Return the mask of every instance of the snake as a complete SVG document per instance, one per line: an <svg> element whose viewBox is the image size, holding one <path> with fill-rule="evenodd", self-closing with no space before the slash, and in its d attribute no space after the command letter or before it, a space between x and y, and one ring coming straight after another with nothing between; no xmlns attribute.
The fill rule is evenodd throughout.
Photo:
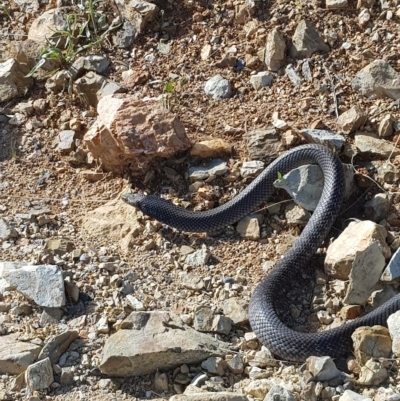
<svg viewBox="0 0 400 401"><path fill-rule="evenodd" d="M393 297L384 304L363 316L346 322L338 327L316 332L299 332L287 326L279 316L277 311L282 305L282 294L289 289L309 264L310 260L327 236L340 212L344 194L345 180L343 166L337 154L324 145L316 144L305 144L290 149L270 163L253 181L238 194L226 203L207 211L190 211L156 195L147 195L139 193L125 193L121 199L143 213L169 226L185 232L215 232L235 223L252 212L269 198L275 189L273 183L279 177L302 165L317 164L322 169L324 183L322 193L318 203L308 222L290 249L275 265L272 271L265 276L253 291L248 308L249 321L251 328L259 340L274 355L285 360L296 362L303 362L310 356L338 358L347 356L352 348L352 333L360 326L387 325L387 319L391 314L400 309L400 294Z"/></svg>

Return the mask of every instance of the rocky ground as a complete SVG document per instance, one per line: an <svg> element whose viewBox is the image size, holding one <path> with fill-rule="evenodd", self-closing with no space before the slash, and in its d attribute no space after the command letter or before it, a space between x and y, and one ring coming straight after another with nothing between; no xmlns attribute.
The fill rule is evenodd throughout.
<svg viewBox="0 0 400 401"><path fill-rule="evenodd" d="M353 334L354 350L347 359L311 358L304 364L282 360L260 344L248 324L247 306L254 288L295 241L315 208L322 185L320 169L308 166L281 178L270 202L222 233L185 234L165 227L123 202L120 195L129 191L153 193L191 210L205 210L221 205L243 190L270 162L289 149L304 143L322 143L338 153L345 166L346 194L340 216L307 271L301 273L291 289L277 300L279 316L290 326L300 331L327 330L372 310L398 294L399 248L400 79L399 34L400 3L396 0L256 1L101 1L93 5L91 1L7 0L0 1L0 255L0 400L136 400L141 399L200 400L400 400L398 361L400 354L400 313L391 316L387 327L360 328Z"/></svg>

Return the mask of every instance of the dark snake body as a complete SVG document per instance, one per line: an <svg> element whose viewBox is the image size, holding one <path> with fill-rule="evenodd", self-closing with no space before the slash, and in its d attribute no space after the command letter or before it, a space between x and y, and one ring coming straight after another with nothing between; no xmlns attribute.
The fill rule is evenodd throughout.
<svg viewBox="0 0 400 401"><path fill-rule="evenodd" d="M309 355L335 357L344 356L349 352L351 345L351 334L359 326L386 325L388 316L400 308L400 295L396 296L377 309L361 318L354 320L336 328L316 333L301 333L288 328L279 318L276 311L284 289L288 289L301 273L329 232L339 212L341 206L344 189L344 177L343 168L339 158L326 147L319 145L301 145L287 152L272 163L248 186L237 196L225 204L209 211L199 212L188 211L158 197L129 194L123 195L123 200L163 223L183 231L192 232L202 232L218 230L236 222L253 211L274 192L273 183L280 174L285 174L293 169L305 164L316 163L321 167L324 178L323 192L317 207L302 233L291 248L256 288L252 296L249 307L249 318L251 326L261 342L274 354L291 361L304 361Z"/></svg>

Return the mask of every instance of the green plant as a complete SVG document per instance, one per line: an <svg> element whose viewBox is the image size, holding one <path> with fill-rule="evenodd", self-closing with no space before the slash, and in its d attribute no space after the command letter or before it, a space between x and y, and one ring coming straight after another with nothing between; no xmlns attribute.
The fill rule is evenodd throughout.
<svg viewBox="0 0 400 401"><path fill-rule="evenodd" d="M6 4L1 3L0 6L0 12L4 13L11 21L12 17L11 19L11 13L9 9Z"/></svg>
<svg viewBox="0 0 400 401"><path fill-rule="evenodd" d="M76 56L81 53L85 52L101 45L107 34L112 30L119 28L122 24L122 22L116 25L108 26L106 22L106 18L105 14L98 11L98 5L107 0L83 0L76 6L75 12L69 13L66 17L65 29L54 30L55 34L51 41L47 40L47 48L41 53L39 61L31 70L27 76L31 76L37 72L44 64L49 59L58 60L61 66L67 65L73 62Z"/></svg>

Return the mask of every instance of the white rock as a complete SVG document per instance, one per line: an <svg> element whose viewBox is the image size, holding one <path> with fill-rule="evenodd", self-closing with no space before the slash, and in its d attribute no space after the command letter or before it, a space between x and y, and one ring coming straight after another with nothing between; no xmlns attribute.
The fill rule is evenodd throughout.
<svg viewBox="0 0 400 401"><path fill-rule="evenodd" d="M206 82L204 89L206 94L216 100L221 100L225 98L229 98L232 94L232 88L230 82L226 79L219 75L215 75Z"/></svg>
<svg viewBox="0 0 400 401"><path fill-rule="evenodd" d="M64 282L62 272L58 266L50 265L35 265L33 266L25 266L19 269L9 271L8 278L10 285L29 299L33 300L38 305L44 307L60 307L65 305L65 297Z"/></svg>
<svg viewBox="0 0 400 401"><path fill-rule="evenodd" d="M358 381L359 384L377 386L386 381L388 377L388 373L387 369L383 367L381 363L370 358L365 365L361 367L361 372Z"/></svg>
<svg viewBox="0 0 400 401"><path fill-rule="evenodd" d="M400 277L400 248L397 249L397 250L390 260L381 277L382 282L383 281L391 281L399 277Z"/></svg>
<svg viewBox="0 0 400 401"><path fill-rule="evenodd" d="M25 379L29 387L32 391L41 390L48 388L54 381L52 365L50 360L51 359L47 358L30 365L27 369L25 373Z"/></svg>
<svg viewBox="0 0 400 401"><path fill-rule="evenodd" d="M260 237L260 221L262 216L258 214L252 214L243 218L238 222L236 230L243 238L254 240L258 240Z"/></svg>
<svg viewBox="0 0 400 401"><path fill-rule="evenodd" d="M392 350L394 354L398 357L400 357L400 311L398 311L389 316L387 320L388 328L393 342L392 345Z"/></svg>
<svg viewBox="0 0 400 401"><path fill-rule="evenodd" d="M339 371L331 358L327 356L325 357L318 357L312 356L306 359L306 368L311 374L313 378L313 381L328 381L337 378L342 378L345 376L343 372Z"/></svg>
<svg viewBox="0 0 400 401"><path fill-rule="evenodd" d="M370 398L365 397L351 390L345 390L343 394L343 395L340 396L339 401L372 401L372 399Z"/></svg>
<svg viewBox="0 0 400 401"><path fill-rule="evenodd" d="M130 306L132 306L134 310L138 311L142 311L146 309L145 308L143 302L138 299L130 294L126 296L127 301L129 302Z"/></svg>
<svg viewBox="0 0 400 401"><path fill-rule="evenodd" d="M263 87L266 87L271 85L273 80L273 76L269 72L263 71L261 71L256 74L251 76L250 78L250 82L254 89L257 90Z"/></svg>

